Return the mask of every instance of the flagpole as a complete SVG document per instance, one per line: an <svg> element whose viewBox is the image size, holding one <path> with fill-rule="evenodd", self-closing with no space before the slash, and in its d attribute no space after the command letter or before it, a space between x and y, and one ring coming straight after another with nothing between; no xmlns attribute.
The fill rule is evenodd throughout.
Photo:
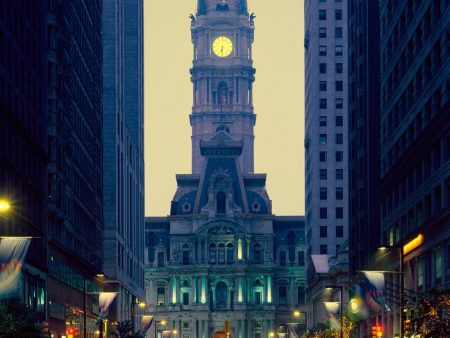
<svg viewBox="0 0 450 338"><path fill-rule="evenodd" d="M87 294L87 288L86 271L83 271L83 315L83 337L86 338L87 338Z"/></svg>

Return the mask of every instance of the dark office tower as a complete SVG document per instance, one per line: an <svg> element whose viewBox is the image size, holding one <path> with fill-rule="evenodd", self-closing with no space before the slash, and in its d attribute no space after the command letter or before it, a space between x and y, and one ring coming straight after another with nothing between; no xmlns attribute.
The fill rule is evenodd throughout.
<svg viewBox="0 0 450 338"><path fill-rule="evenodd" d="M83 337L83 314L87 308L87 321L88 335L92 335L99 328L95 326L95 316L92 312L98 299L99 284L95 280L95 275L101 272L102 264L103 199L102 146L102 50L101 28L102 0L49 0L47 17L48 27L48 143L49 155L48 178L48 196L49 212L48 216L49 238L49 304L50 330L56 335L65 335L67 322L78 326Z"/></svg>
<svg viewBox="0 0 450 338"><path fill-rule="evenodd" d="M379 128L380 110L379 87L379 1L365 1L349 0L348 5L349 27L349 62L348 66L349 100L349 196L349 259L351 273L367 268L371 255L380 244L379 210L375 207L378 203L379 171Z"/></svg>
<svg viewBox="0 0 450 338"><path fill-rule="evenodd" d="M104 177L104 269L105 277L115 282L107 284L118 292L111 314L116 321L131 320L139 325L138 303L145 300L144 276L144 165L143 122L144 118L143 75L143 0L103 0L103 51L104 56L103 73L104 92L103 97L104 145L103 149Z"/></svg>
<svg viewBox="0 0 450 338"><path fill-rule="evenodd" d="M23 282L17 293L30 307L45 312L45 286L47 265L46 260L46 219L45 215L47 146L46 125L46 1L0 1L0 199L7 199L12 207L7 211L0 211L0 236L33 236L23 271Z"/></svg>
<svg viewBox="0 0 450 338"><path fill-rule="evenodd" d="M381 137L381 226L383 244L404 245L405 288L421 293L447 285L450 280L449 272L450 232L450 61L449 45L450 2L439 0L383 0L381 4Z"/></svg>

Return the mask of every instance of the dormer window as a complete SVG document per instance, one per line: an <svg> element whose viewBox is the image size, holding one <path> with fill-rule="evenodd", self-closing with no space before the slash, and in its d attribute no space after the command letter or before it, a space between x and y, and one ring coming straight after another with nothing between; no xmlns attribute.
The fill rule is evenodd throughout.
<svg viewBox="0 0 450 338"><path fill-rule="evenodd" d="M216 210L217 214L225 214L226 212L226 196L225 192L221 191L217 193L216 198L217 208Z"/></svg>

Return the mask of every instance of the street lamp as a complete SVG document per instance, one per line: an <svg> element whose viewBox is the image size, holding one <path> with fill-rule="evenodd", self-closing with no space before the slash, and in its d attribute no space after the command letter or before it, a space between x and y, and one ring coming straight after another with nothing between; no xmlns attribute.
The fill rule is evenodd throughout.
<svg viewBox="0 0 450 338"><path fill-rule="evenodd" d="M400 280L400 337L404 337L404 290L404 250L403 246L399 245L395 245L385 246L387 245L379 247L380 252L381 251L386 251L384 250L394 249L399 251L400 253L400 262L399 266Z"/></svg>
<svg viewBox="0 0 450 338"><path fill-rule="evenodd" d="M10 202L6 199L0 199L0 212L7 212L11 207L11 206Z"/></svg>
<svg viewBox="0 0 450 338"><path fill-rule="evenodd" d="M301 315L303 313L305 317L305 332L307 332L307 312L305 311L296 310L293 312L293 316L296 318L299 318Z"/></svg>
<svg viewBox="0 0 450 338"><path fill-rule="evenodd" d="M155 338L158 338L158 332L159 334L158 326L161 325L159 326L164 326L164 328L167 324L166 320L162 320L160 321L155 321Z"/></svg>
<svg viewBox="0 0 450 338"><path fill-rule="evenodd" d="M328 290L337 289L341 290L340 291L340 338L343 338L343 287L341 286L330 285L332 286L328 286L324 287Z"/></svg>

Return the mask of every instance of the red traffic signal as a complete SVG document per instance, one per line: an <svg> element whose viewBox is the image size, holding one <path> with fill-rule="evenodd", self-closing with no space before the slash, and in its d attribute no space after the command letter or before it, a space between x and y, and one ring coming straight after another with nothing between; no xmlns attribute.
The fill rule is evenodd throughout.
<svg viewBox="0 0 450 338"><path fill-rule="evenodd" d="M67 338L74 338L75 336L75 329L73 327L69 327L66 331L67 335Z"/></svg>
<svg viewBox="0 0 450 338"><path fill-rule="evenodd" d="M378 325L374 326L372 326L372 336L375 337L382 337L383 335L383 333L382 326Z"/></svg>

